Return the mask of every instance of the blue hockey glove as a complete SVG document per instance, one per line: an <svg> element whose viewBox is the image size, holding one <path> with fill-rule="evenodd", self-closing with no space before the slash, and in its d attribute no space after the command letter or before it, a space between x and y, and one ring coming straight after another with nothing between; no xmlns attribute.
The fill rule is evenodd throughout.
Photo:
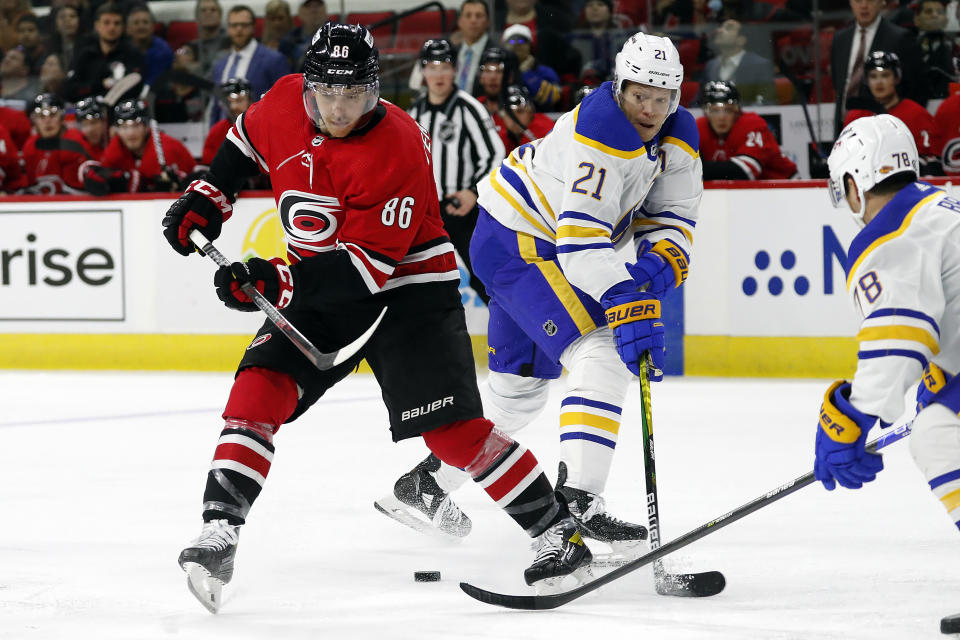
<svg viewBox="0 0 960 640"><path fill-rule="evenodd" d="M630 291L633 284L622 283L613 287L602 296L601 302L606 312L607 323L614 332L618 353L630 371L635 375L640 375L639 364L646 351L650 353L649 372L651 381L661 381L665 357L664 351L665 347L664 326L660 318L660 302L656 296L643 292Z"/></svg>
<svg viewBox="0 0 960 640"><path fill-rule="evenodd" d="M916 411L918 412L933 402L937 394L945 387L947 383L953 376L943 370L931 361L925 369L922 377L917 389L916 398Z"/></svg>
<svg viewBox="0 0 960 640"><path fill-rule="evenodd" d="M866 435L878 418L858 411L849 401L852 384L842 379L832 384L826 393L821 408L815 448L816 454L814 476L828 490L833 490L838 482L846 488L855 489L862 487L863 483L873 481L877 473L883 469L882 455L865 452Z"/></svg>
<svg viewBox="0 0 960 640"><path fill-rule="evenodd" d="M685 253L672 241L664 239L652 245L646 239L639 244L637 262L626 266L638 289L646 287L645 291L654 295L661 300L668 294L681 285L686 278L688 273L689 263Z"/></svg>
<svg viewBox="0 0 960 640"><path fill-rule="evenodd" d="M290 304L293 296L293 277L289 266L280 258L275 258L269 261L256 257L244 262L235 262L229 267L220 267L214 275L214 282L218 297L229 308L241 311L255 311L259 309L248 294L241 288L244 283L250 283L272 304L279 309L283 309Z"/></svg>

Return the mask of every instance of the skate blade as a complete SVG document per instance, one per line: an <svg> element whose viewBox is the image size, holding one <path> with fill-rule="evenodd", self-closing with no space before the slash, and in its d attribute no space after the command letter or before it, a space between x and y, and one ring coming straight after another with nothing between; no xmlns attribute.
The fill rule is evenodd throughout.
<svg viewBox="0 0 960 640"><path fill-rule="evenodd" d="M629 541L621 541L609 543L611 550L608 552L594 552L592 562L590 563L593 568L604 569L611 569L620 567L636 559L647 552L648 548L645 541L635 540Z"/></svg>
<svg viewBox="0 0 960 640"><path fill-rule="evenodd" d="M584 583L591 581L594 577L592 564L590 564L580 567L568 575L551 578L546 578L536 582L533 586L537 595L553 595L569 591L578 587Z"/></svg>
<svg viewBox="0 0 960 640"><path fill-rule="evenodd" d="M380 512L392 519L420 533L431 537L442 542L453 545L460 544L464 536L456 536L434 526L432 521L427 521L425 516L417 510L405 504L393 496L389 495L374 501L374 507Z"/></svg>
<svg viewBox="0 0 960 640"><path fill-rule="evenodd" d="M221 595L224 583L217 579L212 577L208 570L198 563L186 562L182 567L187 574L187 585L189 590L204 607L213 614L217 614L222 603Z"/></svg>

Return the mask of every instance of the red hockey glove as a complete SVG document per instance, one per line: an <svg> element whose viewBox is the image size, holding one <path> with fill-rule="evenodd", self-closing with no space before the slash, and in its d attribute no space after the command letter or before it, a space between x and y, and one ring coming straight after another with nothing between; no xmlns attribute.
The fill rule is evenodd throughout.
<svg viewBox="0 0 960 640"><path fill-rule="evenodd" d="M194 245L189 238L190 231L197 227L209 241L217 240L221 232L222 223L230 218L232 211L231 199L212 183L206 180L199 179L192 182L181 197L171 205L162 221L164 229L163 234L173 249L185 257L194 251Z"/></svg>
<svg viewBox="0 0 960 640"><path fill-rule="evenodd" d="M122 170L109 168L97 163L91 163L85 167L82 177L85 189L94 196L103 196L118 192L126 192L129 185L130 175Z"/></svg>
<svg viewBox="0 0 960 640"><path fill-rule="evenodd" d="M293 299L293 277L289 266L280 258L275 258L269 261L259 258L252 258L245 263L235 262L229 267L220 267L215 274L214 281L218 297L229 308L241 311L256 311L258 308L251 298L242 288L243 284L248 283L252 285L270 302L279 309L287 307Z"/></svg>

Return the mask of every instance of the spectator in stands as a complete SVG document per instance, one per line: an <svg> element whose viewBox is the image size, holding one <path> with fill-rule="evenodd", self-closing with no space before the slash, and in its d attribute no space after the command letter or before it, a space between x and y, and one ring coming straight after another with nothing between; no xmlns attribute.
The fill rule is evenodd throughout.
<svg viewBox="0 0 960 640"><path fill-rule="evenodd" d="M39 71L38 92L61 94L66 75L66 71L61 64L60 58L55 54L50 54L44 60Z"/></svg>
<svg viewBox="0 0 960 640"><path fill-rule="evenodd" d="M32 125L24 109L16 109L6 106L0 106L0 123L7 128L13 139L18 149L22 149L26 142L32 134Z"/></svg>
<svg viewBox="0 0 960 640"><path fill-rule="evenodd" d="M112 87L118 80L126 75L136 72L142 75L144 71L144 58L141 52L124 37L124 18L119 6L110 3L101 5L96 11L94 22L95 37L88 42L78 46L70 66L64 88L64 97L68 100L74 102L91 95L102 95ZM135 86L126 95L139 95L140 86Z"/></svg>
<svg viewBox="0 0 960 640"><path fill-rule="evenodd" d="M613 0L587 0L583 12L583 16L578 29L569 35L569 43L579 51L582 63L580 82L589 85L597 85L612 77L614 61L615 57L631 34L614 27L613 16Z"/></svg>
<svg viewBox="0 0 960 640"><path fill-rule="evenodd" d="M697 119L700 141L700 154L703 164L703 180L727 179L732 180L785 179L796 177L797 168L794 162L783 155L775 137L764 119L755 113L741 111L739 91L733 81L711 81L703 87L703 107L705 115Z"/></svg>
<svg viewBox="0 0 960 640"><path fill-rule="evenodd" d="M31 77L26 57L22 50L16 47L7 51L0 62L0 98L8 100L18 100L25 104L37 94L35 78Z"/></svg>
<svg viewBox="0 0 960 640"><path fill-rule="evenodd" d="M269 0L265 7L265 15L264 28L260 41L262 45L283 54L291 66L296 62L292 57L294 52L292 47L286 39L295 27L290 6L286 0Z"/></svg>
<svg viewBox="0 0 960 640"><path fill-rule="evenodd" d="M495 116L499 112L501 98L507 86L519 83L516 57L511 50L500 47L490 47L481 54L479 66L478 81L480 95L477 99L484 105L491 116Z"/></svg>
<svg viewBox="0 0 960 640"><path fill-rule="evenodd" d="M0 50L5 52L18 44L17 25L21 16L31 13L31 5L29 0L0 0Z"/></svg>
<svg viewBox="0 0 960 640"><path fill-rule="evenodd" d="M38 194L82 193L82 185L79 172L81 165L89 159L83 141L83 137L76 129L68 129L64 123L65 110L63 100L58 96L47 93L38 95L30 101L29 114L37 133L27 140L22 150L27 179L26 192Z"/></svg>
<svg viewBox="0 0 960 640"><path fill-rule="evenodd" d="M53 19L53 28L49 40L49 50L59 56L64 69L68 70L72 61L80 30L79 12L75 6L63 5L57 9Z"/></svg>
<svg viewBox="0 0 960 640"><path fill-rule="evenodd" d="M155 28L155 19L147 4L138 4L129 9L126 19L126 35L144 57L144 66L143 77L146 84L153 85L159 75L171 68L174 56L172 49L166 41L154 34Z"/></svg>
<svg viewBox="0 0 960 640"><path fill-rule="evenodd" d="M776 100L773 62L751 51L746 50L747 38L739 21L728 18L715 31L712 38L712 48L718 54L707 62L704 70L701 91L706 83L721 80L734 82L739 90L740 99L743 104L774 104Z"/></svg>
<svg viewBox="0 0 960 640"><path fill-rule="evenodd" d="M507 154L517 147L543 137L552 130L555 123L552 119L545 115L537 112L533 101L527 88L522 85L512 85L507 87L499 110L493 119L504 145Z"/></svg>
<svg viewBox="0 0 960 640"><path fill-rule="evenodd" d="M561 93L560 81L556 71L548 66L540 64L534 54L533 49L532 36L529 28L521 24L514 24L505 30L502 37L504 47L512 51L516 56L523 83L528 89L539 109L543 111L548 111L558 103Z"/></svg>
<svg viewBox="0 0 960 640"><path fill-rule="evenodd" d="M848 97L870 98L870 92L866 85L863 64L868 54L874 51L885 51L895 53L900 59L903 71L902 94L925 106L928 93L926 75L923 71L919 46L910 32L891 23L880 15L886 0L849 0L855 19L854 24L836 32L831 43L830 62L831 76L836 94L835 136L839 134L848 108L846 102Z"/></svg>
<svg viewBox="0 0 960 640"><path fill-rule="evenodd" d="M14 142L9 130L0 123L0 194L12 194L26 186L26 179L21 167L18 147Z"/></svg>
<svg viewBox="0 0 960 640"><path fill-rule="evenodd" d="M254 37L255 18L252 9L244 5L236 5L229 10L227 17L228 34L231 42L231 48L228 56L222 58L215 64L212 78L215 83L221 83L231 78L246 78L253 88L254 101L258 100L280 77L291 72L290 66L285 57L281 54L260 44ZM225 116L218 104L213 105L211 124Z"/></svg>
<svg viewBox="0 0 960 640"><path fill-rule="evenodd" d="M915 25L918 31L918 39L923 67L927 72L931 98L946 98L949 93L949 82L957 82L957 71L953 61L960 56L960 50L955 40L955 35L947 36L944 31L947 23L946 0L921 0L915 14Z"/></svg>
<svg viewBox="0 0 960 640"><path fill-rule="evenodd" d="M200 66L200 73L203 77L210 78L215 64L218 59L226 54L230 47L230 40L222 23L223 14L218 0L197 0L195 11L195 17L198 28L198 38L190 43L196 48L197 56Z"/></svg>
<svg viewBox="0 0 960 640"><path fill-rule="evenodd" d="M37 75L47 55L47 47L40 35L37 16L30 13L20 17L17 24L18 46L25 54L32 75Z"/></svg>
<svg viewBox="0 0 960 640"><path fill-rule="evenodd" d="M176 50L173 66L170 71L160 76L156 84L155 116L159 122L199 122L203 120L203 115L214 88L213 83L200 73L200 64L197 58L196 49L194 43L187 43Z"/></svg>
<svg viewBox="0 0 960 640"><path fill-rule="evenodd" d="M902 70L897 54L874 50L863 64L871 96L869 100L861 98L851 99L848 103L851 107L844 121L844 126L859 118L871 116L881 113L889 113L904 122L913 134L919 155L921 175L941 175L940 156L942 143L939 129L932 115L923 107L909 98L901 98L898 93L898 85L902 79Z"/></svg>
<svg viewBox="0 0 960 640"><path fill-rule="evenodd" d="M238 116L244 112L252 103L252 87L247 80L239 78L231 78L220 85L218 89L219 98L226 116L211 127L204 143L201 164L209 167L217 151L226 138L228 132Z"/></svg>
<svg viewBox="0 0 960 640"><path fill-rule="evenodd" d="M682 34L688 37L696 38L705 37L715 26L719 22L722 3L717 0L657 0L654 6L654 23L662 26L664 30L674 34Z"/></svg>
<svg viewBox="0 0 960 640"><path fill-rule="evenodd" d="M481 56L488 46L490 22L486 0L464 0L460 7L457 23L458 30L451 36L451 41L458 46L458 52L456 64L456 82L457 86L472 95L479 95L480 88L476 81Z"/></svg>
<svg viewBox="0 0 960 640"><path fill-rule="evenodd" d="M298 72L301 70L303 54L309 46L313 36L320 27L327 22L328 15L324 0L302 0L298 12L300 25L295 27L286 37L283 49L291 51L291 59L294 70Z"/></svg>
<svg viewBox="0 0 960 640"><path fill-rule="evenodd" d="M563 3L555 1L542 3L535 0L505 0L506 12L499 15L496 23L498 32L505 32L506 28L515 25L523 25L529 29L531 46L537 53L537 59L544 65L554 70L563 82L576 82L579 76L581 63L579 51L567 45L566 36L574 27L574 16Z"/></svg>
<svg viewBox="0 0 960 640"><path fill-rule="evenodd" d="M116 132L108 144L100 163L92 162L85 165L83 175L85 188L95 195L123 192L170 192L179 190L179 184L194 168L196 164L190 153L180 141L160 131L158 141L154 140L150 129L146 103L138 100L129 100L117 104L113 110L113 124ZM164 164L162 164L156 150L158 143L162 149Z"/></svg>
<svg viewBox="0 0 960 640"><path fill-rule="evenodd" d="M75 113L78 129L82 135L88 153L91 159L99 162L109 141L109 129L107 119L107 107L101 96L90 96L77 103Z"/></svg>

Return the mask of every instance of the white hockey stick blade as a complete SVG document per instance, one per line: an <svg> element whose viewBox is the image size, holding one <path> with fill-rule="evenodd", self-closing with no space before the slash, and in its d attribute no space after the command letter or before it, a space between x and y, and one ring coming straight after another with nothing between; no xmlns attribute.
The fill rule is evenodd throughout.
<svg viewBox="0 0 960 640"><path fill-rule="evenodd" d="M420 533L445 543L455 545L462 542L463 537L454 536L434 526L432 522L427 520L425 514L403 503L392 495L387 495L374 502L374 507L380 512L392 519Z"/></svg>
<svg viewBox="0 0 960 640"><path fill-rule="evenodd" d="M208 611L217 614L222 604L222 590L225 583L215 578L200 564L188 562L182 566L187 575L187 585L189 590Z"/></svg>
<svg viewBox="0 0 960 640"><path fill-rule="evenodd" d="M109 107L113 107L125 93L141 82L142 78L141 74L137 72L132 72L117 80L108 92L104 96L104 103Z"/></svg>

